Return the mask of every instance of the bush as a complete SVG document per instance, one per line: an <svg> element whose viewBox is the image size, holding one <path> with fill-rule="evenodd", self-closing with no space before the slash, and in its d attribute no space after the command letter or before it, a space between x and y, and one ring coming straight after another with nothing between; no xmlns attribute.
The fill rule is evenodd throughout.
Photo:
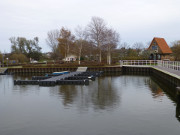
<svg viewBox="0 0 180 135"><path fill-rule="evenodd" d="M16 53L12 54L10 57L10 60L15 60L21 63L27 62L28 60L28 59L25 55L20 53L21 54L14 54Z"/></svg>

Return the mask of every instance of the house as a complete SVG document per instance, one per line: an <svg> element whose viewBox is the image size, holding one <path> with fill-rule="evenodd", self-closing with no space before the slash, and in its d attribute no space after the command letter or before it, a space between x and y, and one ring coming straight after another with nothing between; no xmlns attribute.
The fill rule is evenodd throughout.
<svg viewBox="0 0 180 135"><path fill-rule="evenodd" d="M153 60L163 60L167 59L165 60L169 59L168 60L172 58L170 54L172 54L172 52L165 40L164 38L159 38L155 37L152 41L148 49L150 53L150 59Z"/></svg>
<svg viewBox="0 0 180 135"><path fill-rule="evenodd" d="M77 60L77 56L75 55L68 55L68 56L63 59L63 60L67 62L76 61Z"/></svg>
<svg viewBox="0 0 180 135"><path fill-rule="evenodd" d="M42 54L47 57L49 60L51 58L52 52L47 52Z"/></svg>

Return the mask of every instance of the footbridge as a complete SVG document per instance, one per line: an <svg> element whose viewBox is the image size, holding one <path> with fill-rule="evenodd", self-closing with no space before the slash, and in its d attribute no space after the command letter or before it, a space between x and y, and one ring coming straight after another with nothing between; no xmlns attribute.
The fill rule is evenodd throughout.
<svg viewBox="0 0 180 135"><path fill-rule="evenodd" d="M136 72L147 71L152 73L156 76L162 77L162 79L164 79L173 83L177 86L180 86L180 61L172 61L154 60L121 60L120 62L120 66L123 68L125 68L124 71L131 72Z"/></svg>

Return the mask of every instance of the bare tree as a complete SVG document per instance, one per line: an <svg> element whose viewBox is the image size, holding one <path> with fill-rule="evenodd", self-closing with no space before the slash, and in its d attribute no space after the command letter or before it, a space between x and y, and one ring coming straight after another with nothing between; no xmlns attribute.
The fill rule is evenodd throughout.
<svg viewBox="0 0 180 135"><path fill-rule="evenodd" d="M103 61L102 60L101 55L101 51L103 43L105 39L106 24L102 18L98 17L92 17L91 21L88 26L88 30L91 41L98 47L99 51L99 62Z"/></svg>
<svg viewBox="0 0 180 135"><path fill-rule="evenodd" d="M51 48L52 52L52 56L55 60L56 59L61 56L60 55L60 54L58 50L58 38L60 38L60 30L55 29L57 30L52 30L47 33L47 37L46 41L49 47Z"/></svg>
<svg viewBox="0 0 180 135"><path fill-rule="evenodd" d="M112 59L111 54L114 49L117 48L117 45L119 41L120 36L119 35L115 30L111 29L107 29L105 33L106 33L106 37L105 35L106 39L106 43L105 47L107 52L107 62L110 66L111 65Z"/></svg>
<svg viewBox="0 0 180 135"><path fill-rule="evenodd" d="M57 49L58 45L58 39L60 36L60 31L56 29L57 30L52 30L47 33L47 37L46 41L49 46L52 50L53 51Z"/></svg>
<svg viewBox="0 0 180 135"><path fill-rule="evenodd" d="M130 48L130 45L126 42L124 42L120 44L119 48L121 49L122 48L126 49Z"/></svg>
<svg viewBox="0 0 180 135"><path fill-rule="evenodd" d="M136 50L139 56L140 52L144 49L144 44L141 42L137 42L133 44L133 49L137 49Z"/></svg>
<svg viewBox="0 0 180 135"><path fill-rule="evenodd" d="M127 51L130 47L130 45L126 42L124 42L120 44L118 52L119 52L119 56L121 60L125 58L127 55Z"/></svg>
<svg viewBox="0 0 180 135"><path fill-rule="evenodd" d="M66 30L63 26L60 31L60 37L58 39L58 46L60 50L60 52L65 56L63 57L67 57L69 55L70 51L70 46L73 45L75 37L71 32L71 31L67 29Z"/></svg>
<svg viewBox="0 0 180 135"><path fill-rule="evenodd" d="M80 61L82 53L83 46L85 43L87 38L87 34L83 28L79 26L77 26L76 30L75 28L75 33L77 40L76 38L76 43L78 50L78 57L79 63L80 65Z"/></svg>

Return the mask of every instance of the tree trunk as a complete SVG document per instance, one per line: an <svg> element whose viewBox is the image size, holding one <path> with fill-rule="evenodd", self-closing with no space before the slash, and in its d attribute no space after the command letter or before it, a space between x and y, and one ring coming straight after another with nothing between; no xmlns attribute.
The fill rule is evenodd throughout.
<svg viewBox="0 0 180 135"><path fill-rule="evenodd" d="M67 57L69 54L69 43L68 45L67 48L68 46L67 51Z"/></svg>
<svg viewBox="0 0 180 135"><path fill-rule="evenodd" d="M79 66L81 62L80 62L82 50L82 39L81 42L79 50Z"/></svg>
<svg viewBox="0 0 180 135"><path fill-rule="evenodd" d="M111 65L111 51L112 50L108 49L107 54L107 64Z"/></svg>
<svg viewBox="0 0 180 135"><path fill-rule="evenodd" d="M109 65L111 65L111 53L109 53Z"/></svg>
<svg viewBox="0 0 180 135"><path fill-rule="evenodd" d="M108 51L107 54L107 65L109 61L108 59L109 59L108 55Z"/></svg>
<svg viewBox="0 0 180 135"><path fill-rule="evenodd" d="M101 49L99 49L99 62L101 63L102 60L101 55Z"/></svg>
<svg viewBox="0 0 180 135"><path fill-rule="evenodd" d="M80 54L79 56L79 61L78 62L80 66Z"/></svg>

